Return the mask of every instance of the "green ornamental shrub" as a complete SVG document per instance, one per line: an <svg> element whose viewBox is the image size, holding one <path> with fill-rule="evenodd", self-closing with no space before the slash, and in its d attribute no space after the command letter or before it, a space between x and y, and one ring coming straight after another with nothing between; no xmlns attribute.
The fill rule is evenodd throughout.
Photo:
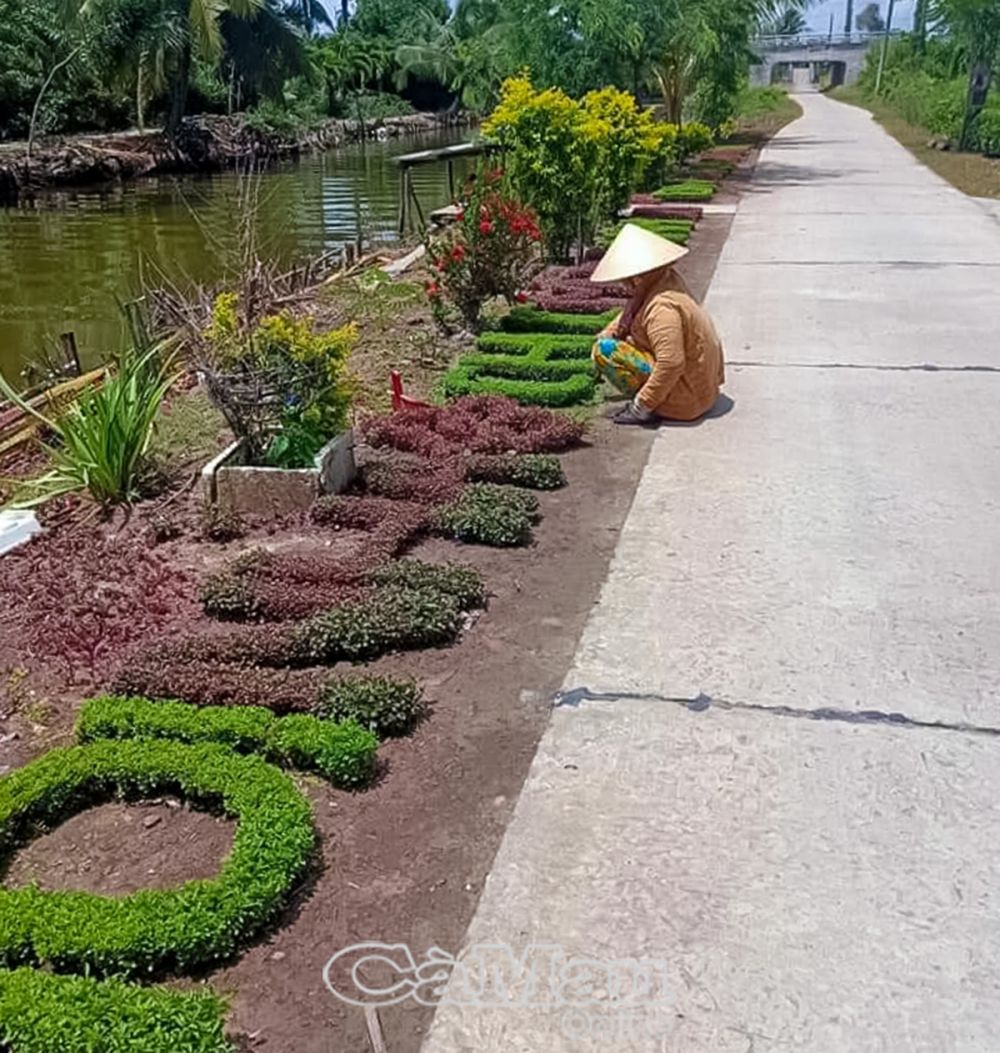
<svg viewBox="0 0 1000 1053"><path fill-rule="evenodd" d="M115 979L104 980L52 974L31 968L0 970L0 1045L17 1053L232 1053L233 1048L224 1035L225 1002L209 991L186 993L162 987L140 987Z"/></svg>
<svg viewBox="0 0 1000 1053"><path fill-rule="evenodd" d="M532 539L532 526L538 515L538 499L532 494L515 488L485 483L478 483L467 486L458 499L437 509L433 519L433 527L438 532L464 542L482 544L497 547L513 547L528 545Z"/></svg>
<svg viewBox="0 0 1000 1053"><path fill-rule="evenodd" d="M589 361L596 331L592 333L522 333L492 332L481 335L477 341L477 351L483 354L512 355L521 355L533 357L540 362L555 359L568 360L572 359Z"/></svg>
<svg viewBox="0 0 1000 1053"><path fill-rule="evenodd" d="M519 306L512 310L500 320L500 328L506 332L536 334L545 333L578 334L593 338L621 312L610 311L599 314L572 314L543 311L533 307Z"/></svg>
<svg viewBox="0 0 1000 1053"><path fill-rule="evenodd" d="M706 124L698 122L689 122L680 126L677 132L676 143L677 156L680 161L708 150L713 144L714 138L711 130Z"/></svg>
<svg viewBox="0 0 1000 1053"><path fill-rule="evenodd" d="M269 710L256 707L201 707L181 702L155 702L147 699L106 696L88 700L81 709L76 728L77 739L82 743L111 739L168 739L188 743L213 742L226 745L239 753L257 753L282 766L317 772L336 785L343 787L360 786L369 781L374 772L378 740L368 731L352 723L340 724L301 714L279 717Z"/></svg>
<svg viewBox="0 0 1000 1053"><path fill-rule="evenodd" d="M668 172L677 155L677 127L656 122L650 112L639 107L631 94L611 87L592 92L579 101L573 99L558 88L536 89L525 74L504 81L499 104L482 126L487 139L504 147L504 168L518 196L536 210L552 256L566 257L581 233L587 241L598 223L612 218L641 184L648 168Z"/></svg>
<svg viewBox="0 0 1000 1053"><path fill-rule="evenodd" d="M596 376L590 360L594 335L549 333L491 332L482 335L477 342L478 353L464 356L441 380L442 391L448 397L492 394L512 397L523 403L551 407L563 407L590 401L596 396Z"/></svg>
<svg viewBox="0 0 1000 1053"><path fill-rule="evenodd" d="M381 586L391 586L415 589L437 589L455 598L462 610L486 607L487 591L481 575L473 568L454 563L433 564L412 559L405 559L384 564L369 575L372 582Z"/></svg>
<svg viewBox="0 0 1000 1053"><path fill-rule="evenodd" d="M85 971L94 975L144 975L190 968L226 958L277 914L307 865L315 841L309 804L285 773L255 756L240 756L226 746L159 741L107 741L53 751L0 779L0 846L6 857L40 827L114 795L146 798L164 790L178 792L190 802L210 804L238 820L232 850L214 879L191 881L173 890L143 890L117 899L84 892L49 892L34 886L0 889L0 963L8 967L32 962L55 969Z"/></svg>
<svg viewBox="0 0 1000 1053"><path fill-rule="evenodd" d="M455 640L463 624L462 607L456 598L436 588L414 589L385 585L363 600L345 604L300 623L290 633L291 658L299 665L332 664L339 661L366 661L396 650L411 650L443 645Z"/></svg>
<svg viewBox="0 0 1000 1053"><path fill-rule="evenodd" d="M655 197L663 201L708 201L715 195L717 188L716 184L710 180L688 179L669 183L654 192Z"/></svg>
<svg viewBox="0 0 1000 1053"><path fill-rule="evenodd" d="M539 454L505 454L499 455L474 457L466 464L466 477L467 481L510 485L526 489L545 490L556 490L566 485L566 478L559 459L553 455Z"/></svg>
<svg viewBox="0 0 1000 1053"><path fill-rule="evenodd" d="M587 358L561 359L530 354L472 354L463 356L459 364L464 370L492 377L534 381L563 381L578 375L591 376L593 372L589 352Z"/></svg>
<svg viewBox="0 0 1000 1053"><path fill-rule="evenodd" d="M619 223L601 228L597 236L596 243L599 248L607 249L626 223L637 226L680 245L687 245L695 224L689 220L677 219L658 219L643 217L633 217Z"/></svg>
<svg viewBox="0 0 1000 1053"><path fill-rule="evenodd" d="M493 376L476 368L467 368L460 364L447 373L442 380L442 389L447 398L458 398L470 395L497 395L512 398L523 404L552 408L560 408L583 404L593 400L596 392L596 382L592 373L579 373L559 382L516 379L509 379Z"/></svg>
<svg viewBox="0 0 1000 1053"><path fill-rule="evenodd" d="M314 708L316 716L335 721L351 720L382 737L407 734L424 711L423 692L415 681L375 677L364 677L353 679L340 679L327 683L321 690Z"/></svg>

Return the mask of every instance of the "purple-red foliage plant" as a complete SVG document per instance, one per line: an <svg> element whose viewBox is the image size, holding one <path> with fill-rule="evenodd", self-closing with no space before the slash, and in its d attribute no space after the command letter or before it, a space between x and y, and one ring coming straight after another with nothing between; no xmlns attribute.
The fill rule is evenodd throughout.
<svg viewBox="0 0 1000 1053"><path fill-rule="evenodd" d="M90 684L100 678L138 645L188 625L199 616L192 579L137 538L110 538L96 531L79 530L42 535L4 557L0 567L0 614L5 641L23 663L45 662L70 683Z"/></svg>

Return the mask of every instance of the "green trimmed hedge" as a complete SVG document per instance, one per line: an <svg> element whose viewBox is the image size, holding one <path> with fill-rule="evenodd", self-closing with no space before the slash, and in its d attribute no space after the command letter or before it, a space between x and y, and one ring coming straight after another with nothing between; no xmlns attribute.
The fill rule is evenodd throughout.
<svg viewBox="0 0 1000 1053"><path fill-rule="evenodd" d="M447 398L457 398L468 395L499 395L511 398L521 403L551 408L563 408L593 401L596 393L596 381L593 375L580 373L559 382L501 378L485 374L474 368L466 369L461 362L445 375L442 382L442 390Z"/></svg>
<svg viewBox="0 0 1000 1053"><path fill-rule="evenodd" d="M625 225L630 224L641 228L682 246L687 245L695 225L692 221L680 219L658 219L637 217L625 220L610 228L603 228L597 239L599 247L607 248Z"/></svg>
<svg viewBox="0 0 1000 1053"><path fill-rule="evenodd" d="M589 335L592 342L598 333L617 317L620 312L615 310L608 311L601 314L573 314L545 311L532 307L520 306L514 308L500 320L500 326L503 331L510 333L520 333L539 334L544 333Z"/></svg>
<svg viewBox="0 0 1000 1053"><path fill-rule="evenodd" d="M669 183L654 192L654 196L660 200L667 201L701 202L708 201L715 195L717 188L716 183L709 180L695 179L686 179Z"/></svg>
<svg viewBox="0 0 1000 1053"><path fill-rule="evenodd" d="M232 1053L233 1048L224 1035L225 1002L210 992L184 993L160 987L139 987L114 979L99 981L91 978L55 975L30 968L0 971L0 1044L14 1053Z"/></svg>
<svg viewBox="0 0 1000 1053"><path fill-rule="evenodd" d="M434 513L433 526L436 531L464 542L503 547L525 546L532 541L532 527L538 517L538 499L532 494L516 488L485 483L468 485L455 501L440 507Z"/></svg>
<svg viewBox="0 0 1000 1053"><path fill-rule="evenodd" d="M0 779L0 849L5 857L33 835L37 829L114 796L144 798L173 791L193 802L213 806L238 820L232 850L214 879L192 881L172 890L142 890L117 899L84 892L43 891L36 886L0 889L0 965L38 964L59 971L79 971L97 975L149 975L165 971L183 971L226 958L276 916L307 866L315 841L310 804L286 774L257 756L239 756L226 746L159 741L105 741L53 751Z"/></svg>
<svg viewBox="0 0 1000 1053"><path fill-rule="evenodd" d="M422 649L451 643L458 636L464 622L463 606L455 597L435 588L412 589L395 586L384 586L365 599L337 607L302 622L291 631L289 653L285 662L301 665L332 664L341 661L367 661L393 651Z"/></svg>
<svg viewBox="0 0 1000 1053"><path fill-rule="evenodd" d="M481 575L473 568L456 563L433 564L414 559L403 559L384 564L369 575L371 581L378 586L391 586L414 589L436 589L454 597L463 611L485 607L488 596L485 583Z"/></svg>
<svg viewBox="0 0 1000 1053"><path fill-rule="evenodd" d="M556 456L545 454L502 454L498 455L481 455L470 459L466 464L466 480L472 482L483 482L516 486L524 489L553 490L564 487L567 481L560 461Z"/></svg>
<svg viewBox="0 0 1000 1053"><path fill-rule="evenodd" d="M591 361L591 351L595 335L548 333L492 332L481 335L477 342L477 353L464 356L444 377L441 386L445 397L453 398L469 395L503 395L525 403L555 408L569 406L594 400L596 392L596 378Z"/></svg>
<svg viewBox="0 0 1000 1053"><path fill-rule="evenodd" d="M472 354L462 357L459 366L467 371L491 377L552 382L559 382L581 374L587 376L593 371L588 349L588 359L540 359L531 354Z"/></svg>
<svg viewBox="0 0 1000 1053"><path fill-rule="evenodd" d="M378 677L355 678L328 682L320 691L313 711L322 718L338 721L351 720L383 737L407 734L424 712L423 692L415 680L404 681Z"/></svg>
<svg viewBox="0 0 1000 1053"><path fill-rule="evenodd" d="M596 331L588 335L543 333L516 333L498 332L484 333L477 339L477 351L484 355L513 356L523 356L536 361L566 361L583 360L589 362L593 344L596 339Z"/></svg>
<svg viewBox="0 0 1000 1053"><path fill-rule="evenodd" d="M155 702L147 699L106 696L87 700L81 709L75 729L79 743L107 740L166 739L188 743L216 742L241 753L258 753L276 764L316 772L340 787L355 787L369 782L374 772L378 743L374 734L354 723L340 724L301 714L279 717L267 709L255 707L201 707L177 701Z"/></svg>

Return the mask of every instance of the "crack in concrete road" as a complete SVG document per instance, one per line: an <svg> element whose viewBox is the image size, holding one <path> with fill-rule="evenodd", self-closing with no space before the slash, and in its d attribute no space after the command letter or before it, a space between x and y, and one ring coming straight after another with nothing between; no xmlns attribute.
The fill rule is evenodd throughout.
<svg viewBox="0 0 1000 1053"><path fill-rule="evenodd" d="M703 713L712 708L728 712L750 712L786 718L868 725L880 725L953 732L1000 738L1000 727L976 725L963 722L953 723L921 720L902 713L873 710L848 710L831 707L799 708L783 705L769 705L714 698L703 693L694 697L672 696L632 692L594 692L586 686L556 693L553 700L553 708L579 708L584 701L652 701L675 705L695 713Z"/></svg>
<svg viewBox="0 0 1000 1053"><path fill-rule="evenodd" d="M1000 374L1000 366L977 365L943 366L930 363L901 365L831 362L812 363L806 362L774 362L750 360L739 360L727 359L726 365L733 367L816 369L860 370L885 372L976 373Z"/></svg>

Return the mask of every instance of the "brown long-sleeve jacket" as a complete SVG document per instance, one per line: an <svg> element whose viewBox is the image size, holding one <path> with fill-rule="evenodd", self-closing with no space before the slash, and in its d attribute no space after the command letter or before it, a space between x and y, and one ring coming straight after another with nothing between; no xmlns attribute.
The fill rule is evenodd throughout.
<svg viewBox="0 0 1000 1053"><path fill-rule="evenodd" d="M631 326L630 343L655 357L652 374L636 396L642 407L665 418L683 421L695 420L709 411L715 403L725 379L722 343L707 312L691 296L676 290L676 283L669 274L652 288L636 314Z"/></svg>

